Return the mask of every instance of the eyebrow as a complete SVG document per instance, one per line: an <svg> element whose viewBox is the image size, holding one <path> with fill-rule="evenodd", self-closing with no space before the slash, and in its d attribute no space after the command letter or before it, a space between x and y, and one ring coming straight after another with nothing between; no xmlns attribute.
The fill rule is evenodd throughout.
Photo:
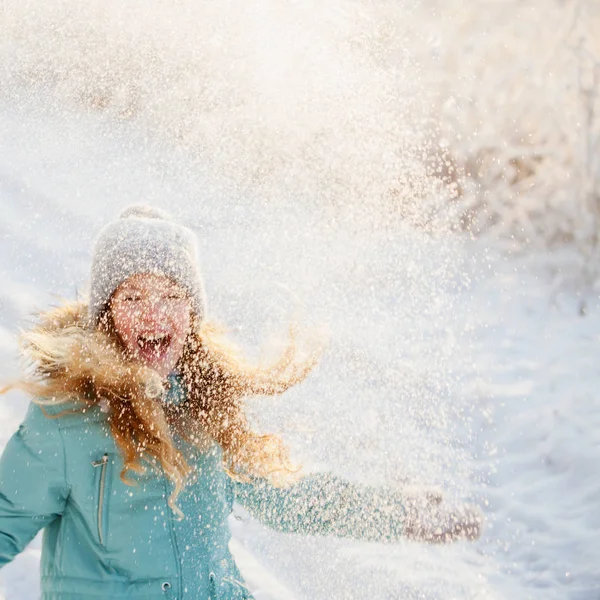
<svg viewBox="0 0 600 600"><path fill-rule="evenodd" d="M120 293L143 292L148 291L148 288L139 285L134 283L123 284L123 285L119 287L118 292ZM184 295L187 291L176 284L172 283L168 283L163 286L161 285L157 291L164 292L180 292ZM155 287L150 291L155 291L156 289Z"/></svg>

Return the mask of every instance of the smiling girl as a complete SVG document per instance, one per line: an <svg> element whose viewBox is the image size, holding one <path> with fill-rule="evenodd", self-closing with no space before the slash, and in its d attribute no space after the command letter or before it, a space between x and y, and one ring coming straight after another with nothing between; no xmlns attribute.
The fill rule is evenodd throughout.
<svg viewBox="0 0 600 600"><path fill-rule="evenodd" d="M395 490L361 487L322 473L299 478L280 437L255 433L247 422L243 399L255 395L277 395L304 379L314 365L314 359L300 361L292 343L273 366L263 370L248 364L207 319L194 234L158 209L133 206L102 231L94 247L89 303L72 302L41 316L40 324L23 336L24 351L31 363L30 375L15 385L31 394L33 399L22 425L7 445L0 461L0 567L10 561L43 529L41 582L42 600L132 599L229 600L252 598L229 552L228 516L236 499L258 518L278 530L391 542L403 537L438 542L477 538L481 521L473 510L445 510L439 498L408 499Z"/></svg>

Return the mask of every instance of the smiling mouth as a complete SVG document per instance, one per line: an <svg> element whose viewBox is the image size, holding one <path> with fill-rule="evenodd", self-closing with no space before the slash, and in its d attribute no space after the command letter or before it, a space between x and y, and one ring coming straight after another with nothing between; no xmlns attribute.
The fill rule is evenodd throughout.
<svg viewBox="0 0 600 600"><path fill-rule="evenodd" d="M137 343L139 350L139 354L146 358L161 358L167 351L171 343L171 336L167 334L161 334L151 335L147 334L138 336Z"/></svg>

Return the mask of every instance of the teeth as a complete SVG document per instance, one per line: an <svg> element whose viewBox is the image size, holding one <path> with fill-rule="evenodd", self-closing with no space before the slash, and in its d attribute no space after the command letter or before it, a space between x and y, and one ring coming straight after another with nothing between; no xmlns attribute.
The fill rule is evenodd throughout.
<svg viewBox="0 0 600 600"><path fill-rule="evenodd" d="M139 339L146 341L153 342L158 341L162 341L164 340L168 337L167 334L155 334L153 335L143 335L139 336Z"/></svg>
<svg viewBox="0 0 600 600"><path fill-rule="evenodd" d="M168 343L169 338L168 334L150 334L146 335L140 335L138 338L137 343L140 348L147 344L151 344L157 346L157 347Z"/></svg>

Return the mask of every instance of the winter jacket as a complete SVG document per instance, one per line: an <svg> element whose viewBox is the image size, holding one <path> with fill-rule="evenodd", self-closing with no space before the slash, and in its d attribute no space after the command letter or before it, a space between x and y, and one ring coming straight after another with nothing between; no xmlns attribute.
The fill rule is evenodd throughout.
<svg viewBox="0 0 600 600"><path fill-rule="evenodd" d="M367 488L359 488L329 476L310 476L288 489L277 489L260 480L243 484L232 481L223 469L221 449L215 445L206 453L184 447L195 474L176 501L185 518L179 519L167 503L172 490L169 480L152 472L135 478L135 486L126 485L119 477L124 464L100 406L56 417L63 407L43 408L33 402L18 432L10 439L0 460L0 567L12 560L30 542L40 529L44 529L41 564L41 600L171 600L239 600L252 598L228 549L230 534L227 521L235 498L262 521L280 530L394 541L400 536L403 511L397 496L384 497ZM172 384L172 394L181 394L181 388Z"/></svg>

